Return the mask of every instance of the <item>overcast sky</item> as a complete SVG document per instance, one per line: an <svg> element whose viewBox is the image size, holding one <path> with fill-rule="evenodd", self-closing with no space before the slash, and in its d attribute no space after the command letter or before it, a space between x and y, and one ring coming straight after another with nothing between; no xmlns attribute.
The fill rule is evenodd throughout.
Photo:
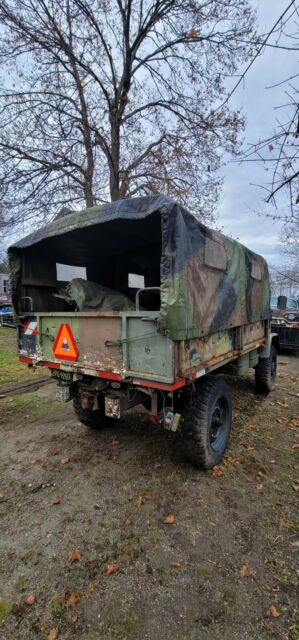
<svg viewBox="0 0 299 640"><path fill-rule="evenodd" d="M239 240L253 250L263 255L270 264L278 264L281 259L278 248L281 224L258 216L256 212L264 208L263 193L262 189L252 184L263 185L267 179L267 175L261 166L251 163L237 164L239 163L228 163L223 171L224 177L224 186L219 208L219 216L218 223L225 233ZM269 48L258 58L247 74L245 81L237 90L232 97L230 103L232 107L237 108L241 107L246 118L246 128L244 136L244 148L249 144L265 138L273 132L275 125L275 118L284 116L282 112L273 108L286 103L285 86L266 90L267 86L272 85L297 72L298 68L298 53ZM276 20L288 5L291 0L251 0L258 13L258 31L264 33L270 30Z"/></svg>

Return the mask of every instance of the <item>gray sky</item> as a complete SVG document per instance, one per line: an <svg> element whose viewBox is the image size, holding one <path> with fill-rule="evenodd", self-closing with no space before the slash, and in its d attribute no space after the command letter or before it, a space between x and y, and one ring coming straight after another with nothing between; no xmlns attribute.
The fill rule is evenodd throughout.
<svg viewBox="0 0 299 640"><path fill-rule="evenodd" d="M223 171L224 179L224 186L219 208L219 218L218 223L225 233L239 240L253 250L263 255L270 264L278 264L281 259L279 254L278 247L281 224L270 219L260 217L256 212L265 208L263 190L253 184L264 185L267 179L267 175L261 165L252 162L239 165L238 163L228 163ZM244 149L249 144L270 136L274 129L276 118L283 116L283 111L273 109L286 102L285 92L288 87L284 86L266 90L267 86L272 85L292 75L298 71L298 53L269 48L258 58L246 76L245 81L237 90L231 98L230 105L236 108L242 107L247 122L244 137ZM256 7L258 13L259 33L267 33L291 0L252 0L252 4ZM269 42L274 43L274 38ZM269 211L274 209L270 207Z"/></svg>

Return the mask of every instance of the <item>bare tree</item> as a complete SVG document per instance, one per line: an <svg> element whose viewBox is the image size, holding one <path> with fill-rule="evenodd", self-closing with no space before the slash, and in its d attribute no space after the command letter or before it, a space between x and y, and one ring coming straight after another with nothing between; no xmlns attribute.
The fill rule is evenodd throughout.
<svg viewBox="0 0 299 640"><path fill-rule="evenodd" d="M265 192L265 202L274 206L273 210L263 214L281 220L289 226L285 233L285 242L292 236L297 229L292 229L292 225L297 226L298 235L299 213L299 147L298 143L299 133L298 73L290 77L285 77L282 70L282 78L276 84L272 84L266 88L270 90L278 86L285 86L285 99L284 104L275 107L277 114L275 127L272 133L252 144L248 144L248 148L241 158L241 162L250 162L259 163L265 169L267 177L262 186ZM287 5L268 33L260 37L261 44L258 53L262 53L265 47L284 50L299 52L299 0L292 0ZM256 55L241 77L244 78L245 74L256 58Z"/></svg>
<svg viewBox="0 0 299 640"><path fill-rule="evenodd" d="M73 208L136 195L166 193L213 217L221 182L217 173L223 152L236 150L237 135L243 123L239 112L232 112L227 106L215 111L215 101L225 95L225 79L236 72L238 66L250 53L248 42L252 33L254 17L249 0L73 0L0 0L0 16L4 31L0 51L0 59L3 70L0 103L0 153L2 205L15 220L35 220L66 206Z"/></svg>

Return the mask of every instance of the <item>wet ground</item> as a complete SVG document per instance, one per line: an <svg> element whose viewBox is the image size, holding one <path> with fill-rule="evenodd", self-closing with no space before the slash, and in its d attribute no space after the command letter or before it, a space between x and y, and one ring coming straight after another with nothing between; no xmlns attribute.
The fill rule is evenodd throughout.
<svg viewBox="0 0 299 640"><path fill-rule="evenodd" d="M62 405L55 400L55 384L49 384L36 391L1 400L0 505L0 639L7 640L59 639L66 640L248 640L272 638L298 640L298 564L299 542L298 500L299 480L298 440L299 410L299 358L291 354L281 354L276 390L266 398L255 394L252 377L231 380L234 399L234 420L229 449L217 473L198 471L182 460L179 438L151 425L146 414L135 410L115 426L95 432L79 424L70 404Z"/></svg>

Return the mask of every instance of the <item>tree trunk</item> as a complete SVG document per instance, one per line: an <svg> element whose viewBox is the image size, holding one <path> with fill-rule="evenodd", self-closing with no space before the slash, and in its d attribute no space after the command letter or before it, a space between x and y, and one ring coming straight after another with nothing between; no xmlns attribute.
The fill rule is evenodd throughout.
<svg viewBox="0 0 299 640"><path fill-rule="evenodd" d="M119 173L120 151L120 128L117 110L117 106L113 105L110 115L111 137L111 160L109 164L110 174L110 193L111 201L114 201L120 199L120 178Z"/></svg>

